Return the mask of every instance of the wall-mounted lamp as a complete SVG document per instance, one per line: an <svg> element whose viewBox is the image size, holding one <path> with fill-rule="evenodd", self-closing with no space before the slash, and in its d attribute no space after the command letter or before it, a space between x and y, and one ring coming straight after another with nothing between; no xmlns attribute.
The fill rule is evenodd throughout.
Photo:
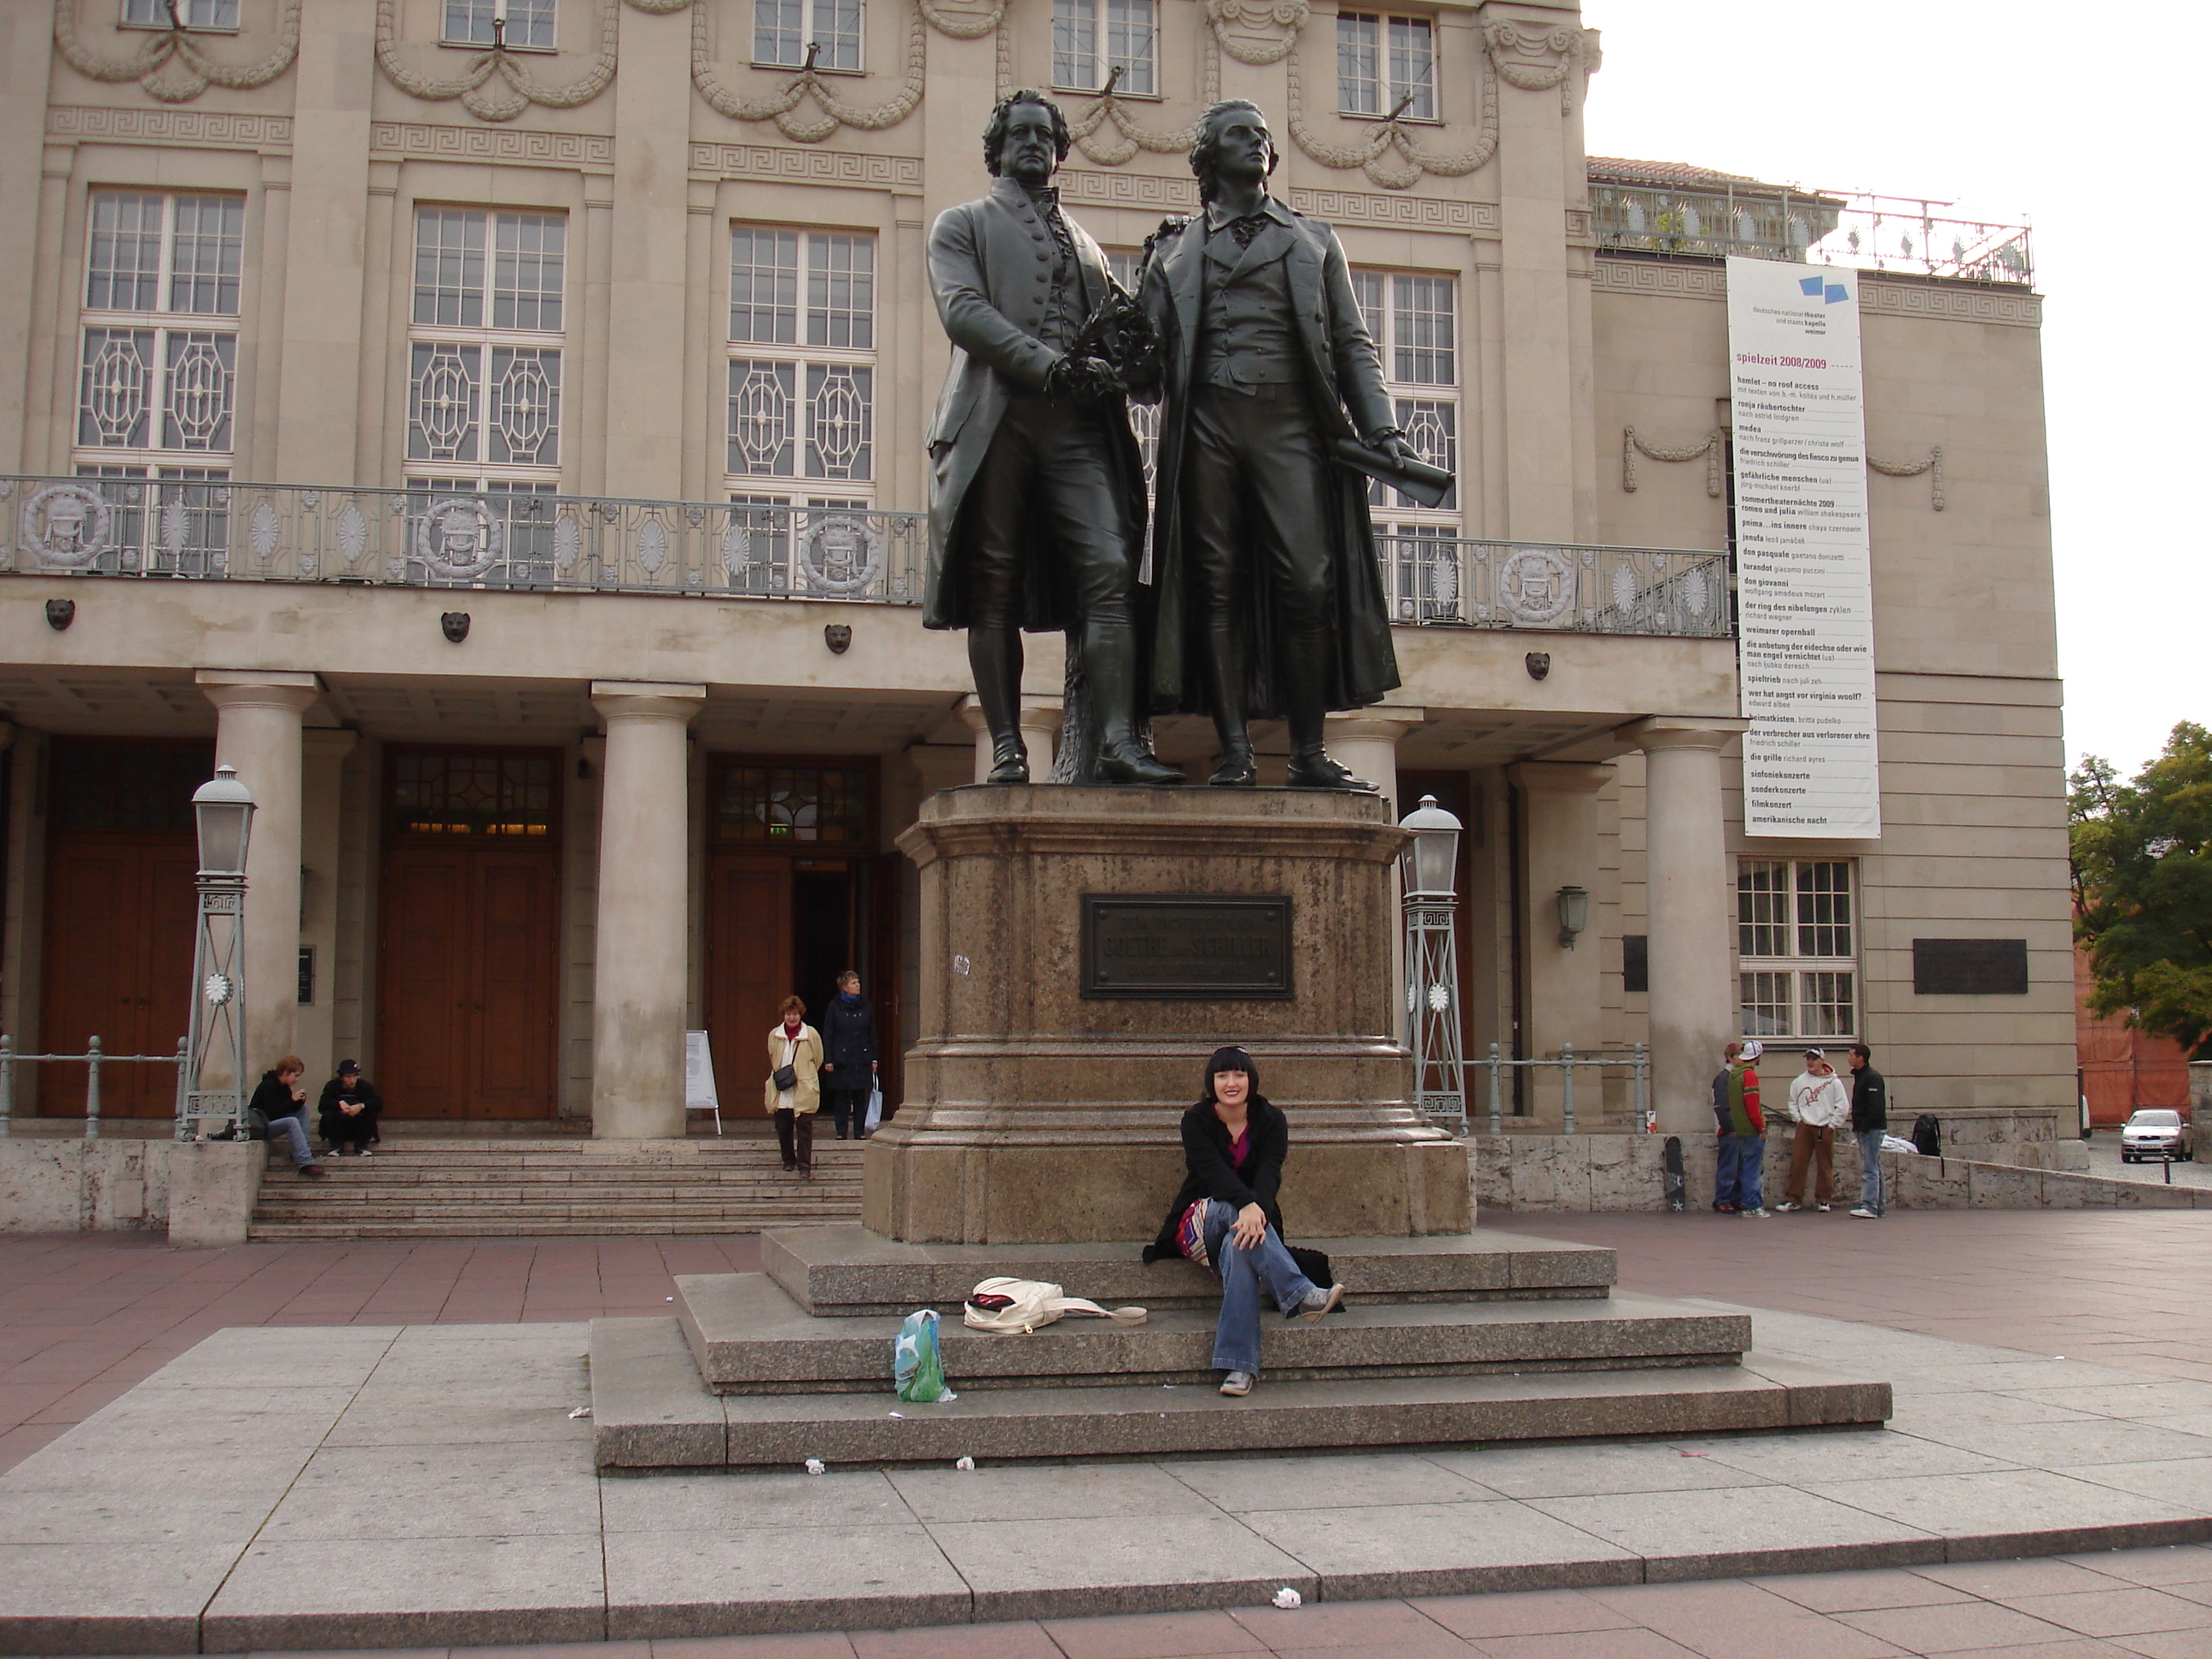
<svg viewBox="0 0 2212 1659"><path fill-rule="evenodd" d="M1562 947L1571 950L1575 948L1577 937L1588 926L1589 894L1580 886L1570 885L1558 890L1556 902L1560 929L1559 939Z"/></svg>

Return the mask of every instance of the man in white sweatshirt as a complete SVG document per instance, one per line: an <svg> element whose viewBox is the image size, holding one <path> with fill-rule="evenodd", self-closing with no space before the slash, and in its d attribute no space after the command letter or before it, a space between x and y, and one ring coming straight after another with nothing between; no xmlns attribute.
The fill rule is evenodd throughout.
<svg viewBox="0 0 2212 1659"><path fill-rule="evenodd" d="M1831 1210L1833 1194L1833 1144L1837 1128L1850 1121L1850 1095L1819 1047L1805 1050L1805 1070L1791 1082L1789 1111L1795 1121L1789 1179L1784 1201L1775 1207L1784 1213L1804 1209L1808 1162L1816 1164L1815 1207L1823 1213Z"/></svg>

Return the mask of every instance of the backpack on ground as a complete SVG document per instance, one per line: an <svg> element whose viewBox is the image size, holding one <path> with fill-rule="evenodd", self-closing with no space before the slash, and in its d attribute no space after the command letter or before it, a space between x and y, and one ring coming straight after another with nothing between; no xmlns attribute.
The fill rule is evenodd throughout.
<svg viewBox="0 0 2212 1659"><path fill-rule="evenodd" d="M1920 1155L1940 1158L1943 1156L1939 1121L1934 1115L1924 1113L1916 1118L1912 1129L1911 1138L1916 1150Z"/></svg>
<svg viewBox="0 0 2212 1659"><path fill-rule="evenodd" d="M1109 1310L1086 1299L1066 1297L1058 1284L1006 1277L991 1277L977 1284L965 1302L963 1322L970 1328L1000 1334L1029 1334L1071 1313L1105 1318L1127 1325L1145 1322L1148 1316L1146 1308L1133 1306Z"/></svg>

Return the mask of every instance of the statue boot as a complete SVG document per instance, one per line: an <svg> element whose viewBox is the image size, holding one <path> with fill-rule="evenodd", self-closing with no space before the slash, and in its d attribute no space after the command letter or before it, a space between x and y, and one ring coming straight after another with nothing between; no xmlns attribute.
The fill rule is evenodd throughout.
<svg viewBox="0 0 2212 1659"><path fill-rule="evenodd" d="M995 785L1029 784L1028 754L1018 726L1019 690L1023 659L1018 631L1008 624L972 625L969 631L969 654L979 704L993 743L994 765L983 781Z"/></svg>
<svg viewBox="0 0 2212 1659"><path fill-rule="evenodd" d="M1083 662L1099 726L1100 745L1093 769L1093 781L1106 785L1176 786L1188 781L1182 771L1158 759L1135 733L1136 646L1134 629L1129 623L1091 621L1085 628Z"/></svg>
<svg viewBox="0 0 2212 1659"><path fill-rule="evenodd" d="M1296 651L1285 653L1290 672L1286 675L1290 732L1292 750L1285 781L1289 787L1370 793L1379 793L1376 783L1358 778L1328 755L1324 745L1327 640L1300 641Z"/></svg>
<svg viewBox="0 0 2212 1659"><path fill-rule="evenodd" d="M1255 786L1259 776L1242 704L1242 680L1235 629L1218 623L1209 627L1209 648L1206 659L1209 683L1206 688L1216 727L1218 750L1216 768L1207 782L1212 787L1248 787Z"/></svg>

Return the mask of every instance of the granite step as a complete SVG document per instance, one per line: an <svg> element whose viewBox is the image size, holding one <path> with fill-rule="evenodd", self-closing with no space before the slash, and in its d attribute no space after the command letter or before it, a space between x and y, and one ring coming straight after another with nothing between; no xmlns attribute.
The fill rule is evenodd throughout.
<svg viewBox="0 0 2212 1659"><path fill-rule="evenodd" d="M884 1376L875 1393L726 1395L709 1391L677 1319L596 1319L592 1322L591 1369L596 1461L602 1468L795 1468L811 1457L837 1464L934 1463L970 1455L979 1461L1067 1460L1707 1434L1821 1427L1878 1428L1889 1414L1891 1388L1748 1352L1739 1364L1641 1370L1288 1381L1267 1376L1250 1397L1228 1400L1209 1384L967 1389L955 1370L956 1400L928 1406L898 1402Z"/></svg>
<svg viewBox="0 0 2212 1659"><path fill-rule="evenodd" d="M1261 1316L1269 1376L1287 1380L1680 1367L1733 1364L1752 1340L1750 1318L1636 1296L1605 1299L1375 1304L1355 1299L1322 1321L1285 1320L1271 1309ZM726 1395L882 1392L899 1316L821 1318L807 1314L766 1273L678 1275L679 1313L696 1364L711 1391ZM939 1328L945 1370L961 1389L1176 1384L1210 1386L1218 1380L1212 1358L1219 1292L1210 1307L1160 1310L1134 1325L1073 1315L1026 1335L974 1332L948 1316Z"/></svg>
<svg viewBox="0 0 2212 1659"><path fill-rule="evenodd" d="M1139 1243L998 1246L900 1243L852 1225L782 1229L763 1238L763 1267L807 1314L837 1316L900 1314L927 1305L956 1316L969 1290L984 1276L1002 1275L1059 1282L1066 1292L1112 1306L1133 1304L1154 1309L1218 1307L1219 1284L1207 1270L1176 1258L1145 1265ZM1334 1276L1355 1291L1359 1304L1511 1302L1603 1297L1618 1278L1613 1250L1484 1230L1478 1233L1412 1237L1304 1240L1329 1255Z"/></svg>
<svg viewBox="0 0 2212 1659"><path fill-rule="evenodd" d="M354 1221L339 1218L252 1222L248 1230L248 1239L257 1242L315 1240L377 1240L555 1237L582 1238L652 1236L744 1236L761 1233L790 1223L788 1212L769 1217L734 1215L714 1218L554 1218L528 1217ZM834 1215L799 1218L832 1220Z"/></svg>

